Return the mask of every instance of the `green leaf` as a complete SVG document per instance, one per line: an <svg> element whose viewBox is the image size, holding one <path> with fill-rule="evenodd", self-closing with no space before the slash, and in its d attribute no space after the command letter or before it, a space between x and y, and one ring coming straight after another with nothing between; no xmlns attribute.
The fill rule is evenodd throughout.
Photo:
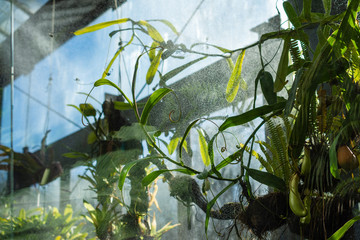
<svg viewBox="0 0 360 240"><path fill-rule="evenodd" d="M216 169L214 161L214 156L213 145L215 140L217 136L217 134L216 134L211 138L213 139L210 139L208 146L208 153L210 160L211 166L211 170L218 176L216 177L222 178L222 176L218 170Z"/></svg>
<svg viewBox="0 0 360 240"><path fill-rule="evenodd" d="M85 104L81 104L79 105L80 109L85 116L96 116L96 112L95 108L90 104L86 103Z"/></svg>
<svg viewBox="0 0 360 240"><path fill-rule="evenodd" d="M72 158L76 159L79 158L88 159L89 157L89 155L85 153L81 152L68 152L70 153L65 153L61 155L64 157L68 158Z"/></svg>
<svg viewBox="0 0 360 240"><path fill-rule="evenodd" d="M136 122L129 126L125 126L121 127L119 131L116 131L113 137L121 139L122 141L133 140L137 140L141 141L147 139L147 135L145 134L141 124ZM147 125L144 126L144 127L147 132L151 132L155 133L157 130L155 127Z"/></svg>
<svg viewBox="0 0 360 240"><path fill-rule="evenodd" d="M119 110L128 110L132 109L132 105L131 104L119 101L113 101L114 107L114 109ZM138 108L143 108L145 105L145 103L137 103Z"/></svg>
<svg viewBox="0 0 360 240"><path fill-rule="evenodd" d="M200 152L203 162L205 166L209 166L210 162L210 158L208 152L208 145L202 131L203 130L197 129L199 137L199 140Z"/></svg>
<svg viewBox="0 0 360 240"><path fill-rule="evenodd" d="M277 101L277 95L274 91L274 84L272 75L269 72L265 71L261 74L259 81L260 79L261 88L265 98L269 105L275 104Z"/></svg>
<svg viewBox="0 0 360 240"><path fill-rule="evenodd" d="M70 204L67 204L64 210L64 214L63 214L66 218L65 222L68 223L70 222L72 218L73 212L72 208Z"/></svg>
<svg viewBox="0 0 360 240"><path fill-rule="evenodd" d="M295 28L297 28L301 27L301 23L297 14L295 10L292 5L288 1L284 1L286 2L283 2L283 7L289 20Z"/></svg>
<svg viewBox="0 0 360 240"><path fill-rule="evenodd" d="M232 58L228 57L230 58L226 58L226 60L228 64L230 71L232 72L234 68L234 64Z"/></svg>
<svg viewBox="0 0 360 240"><path fill-rule="evenodd" d="M170 226L171 222L168 222L165 226L156 232L155 239L159 239L160 240L162 235L167 232L173 228L177 227L178 226L182 224L177 224L171 225Z"/></svg>
<svg viewBox="0 0 360 240"><path fill-rule="evenodd" d="M170 170L167 169L164 169L160 170L154 171L149 174L142 179L142 185L145 186L146 186L153 182L158 176L165 172L169 172Z"/></svg>
<svg viewBox="0 0 360 240"><path fill-rule="evenodd" d="M122 19L111 21L101 23L91 26L83 28L73 33L76 35L80 35L82 34L91 32L96 31L100 29L102 29L115 24L119 24L124 23L128 21L130 21L132 20L128 18L124 18Z"/></svg>
<svg viewBox="0 0 360 240"><path fill-rule="evenodd" d="M89 94L90 93L82 92L77 92L77 94L85 95L86 96L92 99L96 102L101 105L102 103L94 97Z"/></svg>
<svg viewBox="0 0 360 240"><path fill-rule="evenodd" d="M230 103L234 100L237 94L240 84L241 79L242 65L244 58L245 54L245 50L243 50L239 55L236 62L233 70L229 79L226 90L226 100Z"/></svg>
<svg viewBox="0 0 360 240"><path fill-rule="evenodd" d="M215 48L219 50L224 53L231 53L232 51L228 49L224 48L220 46L215 45L207 43L194 43L196 44L192 44L190 48L191 49L192 49L196 46L206 46L206 47L210 46ZM229 57L226 58L229 59Z"/></svg>
<svg viewBox="0 0 360 240"><path fill-rule="evenodd" d="M160 64L161 56L163 52L163 50L160 50L155 57L151 63L146 75L146 82L147 84L151 84L157 71L159 64Z"/></svg>
<svg viewBox="0 0 360 240"><path fill-rule="evenodd" d="M357 121L352 121L347 124L340 130L338 134L333 141L331 145L329 150L330 166L330 170L332 174L335 178L340 179L340 170L338 169L337 154L337 149L336 149L338 142L339 139L342 135L344 131L347 131L348 127L350 127L354 128L359 127L359 122Z"/></svg>
<svg viewBox="0 0 360 240"><path fill-rule="evenodd" d="M159 45L159 43L154 41L151 46L148 52L148 54L150 62L152 62L154 60L156 53L156 49Z"/></svg>
<svg viewBox="0 0 360 240"><path fill-rule="evenodd" d="M130 100L120 88L114 83L107 79L101 79L97 80L94 84L94 87L98 87L103 85L107 85L111 86L115 88L119 91L132 107L133 107L133 103Z"/></svg>
<svg viewBox="0 0 360 240"><path fill-rule="evenodd" d="M161 89L157 89L148 99L143 110L140 121L141 124L145 125L147 122L150 112L155 105L167 94L174 90L167 88L159 88Z"/></svg>
<svg viewBox="0 0 360 240"><path fill-rule="evenodd" d="M303 3L303 10L304 16L306 20L311 21L311 4L312 0L304 0Z"/></svg>
<svg viewBox="0 0 360 240"><path fill-rule="evenodd" d="M286 104L284 114L285 112L285 116L288 116L291 112L291 110L293 107L295 99L298 86L299 83L303 73L304 73L304 68L300 68L297 72L295 76L295 79L289 92L289 96L287 101Z"/></svg>
<svg viewBox="0 0 360 240"><path fill-rule="evenodd" d="M284 41L283 45L283 49L278 66L275 83L274 86L274 92L278 92L281 90L282 90L286 83L286 79L288 67L288 63L290 43L290 37L288 36Z"/></svg>
<svg viewBox="0 0 360 240"><path fill-rule="evenodd" d="M128 173L131 169L134 166L138 163L142 161L149 160L147 159L140 159L133 161L126 164L123 168L120 173L118 184L118 189L119 187L120 192L122 192L123 186L125 182L126 177Z"/></svg>
<svg viewBox="0 0 360 240"><path fill-rule="evenodd" d="M219 197L224 193L231 187L237 183L237 181L233 181L235 182L232 182L227 186L212 199L207 205L206 212L205 229L206 236L207 236L207 232L209 221L211 209Z"/></svg>
<svg viewBox="0 0 360 240"><path fill-rule="evenodd" d="M168 149L169 154L172 155L176 149L181 139L182 138L179 137L171 139L167 147Z"/></svg>
<svg viewBox="0 0 360 240"><path fill-rule="evenodd" d="M168 80L172 78L187 68L196 63L206 58L206 56L204 57L202 57L189 62L179 67L172 70L161 77L160 81L163 83L164 83Z"/></svg>
<svg viewBox="0 0 360 240"><path fill-rule="evenodd" d="M125 45L118 49L110 61L105 70L103 73L101 78L104 78L109 75L109 72L111 67L120 54L127 46L131 44L134 38L134 34L133 34L127 44L125 44Z"/></svg>
<svg viewBox="0 0 360 240"><path fill-rule="evenodd" d="M155 19L153 20L148 20L148 22L153 21L157 21L161 22L166 25L178 36L179 36L179 33L175 27L170 21L162 19Z"/></svg>
<svg viewBox="0 0 360 240"><path fill-rule="evenodd" d="M189 133L191 129L200 119L197 119L195 120L188 126L180 143L179 150L179 156L181 162L182 160L181 161L182 154L182 148L187 136Z"/></svg>
<svg viewBox="0 0 360 240"><path fill-rule="evenodd" d="M19 218L25 220L26 218L26 213L25 209L22 208L19 213Z"/></svg>
<svg viewBox="0 0 360 240"><path fill-rule="evenodd" d="M241 125L251 121L258 117L262 116L271 112L280 110L284 108L286 104L286 100L272 105L267 105L256 108L239 115L227 118L225 121L219 128L220 131L224 131L226 129L230 127Z"/></svg>
<svg viewBox="0 0 360 240"><path fill-rule="evenodd" d="M322 0L325 11L325 15L328 16L330 15L331 8L332 2L332 0Z"/></svg>
<svg viewBox="0 0 360 240"><path fill-rule="evenodd" d="M283 179L280 178L270 173L261 171L254 169L248 168L244 166L242 166L246 169L249 176L260 183L267 185L267 186L275 188L283 192L286 192L286 184Z"/></svg>
<svg viewBox="0 0 360 240"><path fill-rule="evenodd" d="M353 0L351 1L350 1L344 17L341 22L340 27L336 36L336 40L333 47L336 55L340 57L343 52L351 42L355 43L359 41L359 28L355 20L356 20L357 16L357 12L359 5L360 0ZM356 39L358 41L353 41Z"/></svg>
<svg viewBox="0 0 360 240"><path fill-rule="evenodd" d="M138 21L140 22L136 22L141 25L146 26L149 36L155 41L159 42L160 43L164 42L164 41L160 33L150 24L146 21L142 20Z"/></svg>
<svg viewBox="0 0 360 240"><path fill-rule="evenodd" d="M348 229L353 226L353 225L356 221L360 220L360 216L357 216L348 221L339 229L327 240L337 240L341 239Z"/></svg>
<svg viewBox="0 0 360 240"><path fill-rule="evenodd" d="M152 183L157 177L163 173L168 172L174 171L179 172L190 175L194 175L195 173L192 171L188 169L183 169L179 168L181 169L163 169L151 172L151 173L146 176L142 179L142 185L145 186L146 186Z"/></svg>
<svg viewBox="0 0 360 240"><path fill-rule="evenodd" d="M83 200L84 207L89 211L87 212L94 212L95 210L95 208L89 203L85 200Z"/></svg>

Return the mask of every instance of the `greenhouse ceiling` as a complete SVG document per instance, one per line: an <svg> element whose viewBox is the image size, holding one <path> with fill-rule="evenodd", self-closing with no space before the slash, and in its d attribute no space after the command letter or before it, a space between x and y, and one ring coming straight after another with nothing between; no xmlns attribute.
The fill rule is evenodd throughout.
<svg viewBox="0 0 360 240"><path fill-rule="evenodd" d="M114 7L114 1L101 0L97 1L87 0L77 1L55 0L51 1L43 0L13 0L14 12L15 17L14 22L14 34L15 44L14 48L15 52L16 77L22 75L28 74L38 62L62 45L72 37L75 30L85 26L98 17L108 9ZM0 0L0 54L2 57L0 60L0 87L9 83L10 57L10 17L11 1L7 0ZM118 0L117 3L119 7L126 0ZM55 6L56 1L56 14L52 14ZM55 39L51 46L51 38ZM21 49L21 53L15 49Z"/></svg>

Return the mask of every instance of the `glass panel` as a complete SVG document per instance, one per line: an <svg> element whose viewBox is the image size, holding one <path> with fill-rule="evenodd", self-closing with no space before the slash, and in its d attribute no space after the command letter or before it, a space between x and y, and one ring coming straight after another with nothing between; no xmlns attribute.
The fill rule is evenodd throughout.
<svg viewBox="0 0 360 240"><path fill-rule="evenodd" d="M328 238L347 221L357 216L360 141L358 121L359 80L358 23L355 19L359 1L351 0L346 15L330 5L330 1L312 1L277 1L243 0L213 1L199 0L65 1L0 1L0 81L1 85L0 178L0 239L161 239L262 239L319 239ZM10 49L10 3L15 8L14 45ZM10 80L12 66L15 70L14 86ZM14 53L14 66L9 60ZM355 235L351 229L345 234ZM11 107L11 94L15 103ZM14 189L9 189L13 180Z"/></svg>

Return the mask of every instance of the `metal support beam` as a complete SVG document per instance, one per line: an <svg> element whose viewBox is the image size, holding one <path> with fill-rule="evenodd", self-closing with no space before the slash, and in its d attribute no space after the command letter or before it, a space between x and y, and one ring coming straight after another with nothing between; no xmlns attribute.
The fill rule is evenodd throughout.
<svg viewBox="0 0 360 240"><path fill-rule="evenodd" d="M22 25L15 31L15 48L22 51L15 51L15 65L17 70L15 77L28 74L31 72L36 64L51 53L50 42L50 38L54 37L54 50L61 46L67 41L74 36L73 32L81 28L86 26L114 5L113 1L103 0L96 1L90 0L73 1L65 0L56 0L55 30L53 36L50 37L52 21L52 1L48 1L45 5L34 14ZM10 64L8 60L10 55L9 47L10 41L8 37L0 46L0 86L7 85L10 81ZM122 4L126 0L122 0L118 5Z"/></svg>
<svg viewBox="0 0 360 240"><path fill-rule="evenodd" d="M13 1L15 2L13 2L16 7L20 9L28 15L30 16L34 14L29 10L29 8L20 2L19 2L15 0Z"/></svg>

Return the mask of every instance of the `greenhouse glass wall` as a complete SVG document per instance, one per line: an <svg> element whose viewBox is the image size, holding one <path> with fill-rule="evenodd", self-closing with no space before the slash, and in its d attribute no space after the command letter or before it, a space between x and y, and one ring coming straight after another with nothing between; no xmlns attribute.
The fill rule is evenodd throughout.
<svg viewBox="0 0 360 240"><path fill-rule="evenodd" d="M360 188L359 164L360 156L360 51L359 0L291 0L287 1L235 0L218 1L132 0L0 0L0 104L0 239L97 239L101 240L166 239L358 239Z"/></svg>

